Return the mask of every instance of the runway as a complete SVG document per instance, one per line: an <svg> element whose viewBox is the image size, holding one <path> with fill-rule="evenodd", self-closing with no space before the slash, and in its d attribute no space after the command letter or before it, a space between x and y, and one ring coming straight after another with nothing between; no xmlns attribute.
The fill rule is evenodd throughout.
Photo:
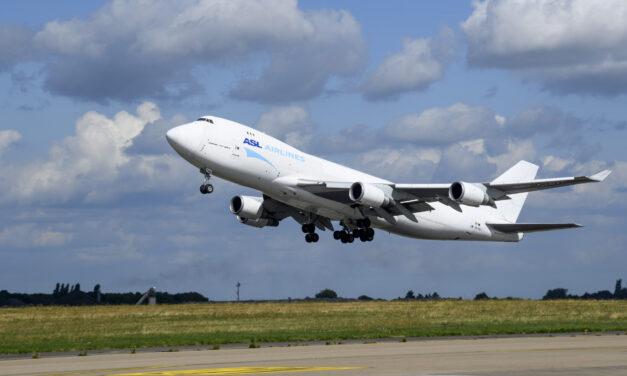
<svg viewBox="0 0 627 376"><path fill-rule="evenodd" d="M0 375L23 375L68 376L72 375L163 376L192 375L251 375L255 374L295 376L301 375L316 376L328 375L339 376L366 375L530 375L627 375L627 334L598 336L592 335L473 339L456 339L340 345L325 345L188 351L172 352L148 352L133 354L111 354L80 356L59 356L36 359L0 360Z"/></svg>

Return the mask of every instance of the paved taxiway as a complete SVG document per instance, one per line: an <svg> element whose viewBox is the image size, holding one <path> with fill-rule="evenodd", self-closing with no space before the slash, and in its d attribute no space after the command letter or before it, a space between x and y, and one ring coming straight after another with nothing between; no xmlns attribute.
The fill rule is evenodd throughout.
<svg viewBox="0 0 627 376"><path fill-rule="evenodd" d="M299 346L293 347L268 347L256 349L227 349L212 351L155 352L131 354L111 354L79 356L61 356L36 359L0 360L0 375L121 375L148 376L264 374L299 375L335 375L339 376L360 375L427 375L431 374L466 375L627 375L627 335L622 335L500 338L484 339L452 339L429 341L394 342L367 344Z"/></svg>

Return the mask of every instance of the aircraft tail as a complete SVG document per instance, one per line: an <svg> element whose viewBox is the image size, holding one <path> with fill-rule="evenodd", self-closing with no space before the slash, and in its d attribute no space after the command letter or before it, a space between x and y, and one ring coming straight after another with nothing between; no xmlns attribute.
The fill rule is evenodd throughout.
<svg viewBox="0 0 627 376"><path fill-rule="evenodd" d="M491 184L506 184L530 181L534 179L537 173L539 166L523 160L521 160L491 182ZM496 201L497 209L509 223L515 223L527 197L528 192L512 194L508 196L512 199L506 200L502 200Z"/></svg>

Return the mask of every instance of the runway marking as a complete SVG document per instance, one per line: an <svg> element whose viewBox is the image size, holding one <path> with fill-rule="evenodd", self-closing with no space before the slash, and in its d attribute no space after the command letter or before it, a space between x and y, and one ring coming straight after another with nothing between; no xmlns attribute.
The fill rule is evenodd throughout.
<svg viewBox="0 0 627 376"><path fill-rule="evenodd" d="M184 365L164 365L162 366L151 366L133 367L127 368L105 369L92 370L73 372L65 373L47 374L43 376L64 376L79 375L96 373L107 372L130 371L134 370L151 369L163 368L176 367L180 367Z"/></svg>
<svg viewBox="0 0 627 376"><path fill-rule="evenodd" d="M205 369L183 370L162 371L116 374L116 376L182 376L193 375L197 376L214 375L251 375L256 374L279 373L302 372L322 371L362 369L366 367L238 367L234 368L221 368Z"/></svg>

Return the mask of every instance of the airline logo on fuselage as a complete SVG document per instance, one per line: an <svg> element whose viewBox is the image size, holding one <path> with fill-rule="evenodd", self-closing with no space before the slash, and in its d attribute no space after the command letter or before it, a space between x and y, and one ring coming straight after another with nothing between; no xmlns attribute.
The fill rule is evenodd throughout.
<svg viewBox="0 0 627 376"><path fill-rule="evenodd" d="M245 138L243 142L245 144L247 144L254 147L262 148L259 142L253 139Z"/></svg>
<svg viewBox="0 0 627 376"><path fill-rule="evenodd" d="M297 161L304 162L305 160L304 156L290 151L279 148L274 146L266 145L265 148L261 146L260 142L250 138L245 138L243 143L251 146L261 148L272 153Z"/></svg>

